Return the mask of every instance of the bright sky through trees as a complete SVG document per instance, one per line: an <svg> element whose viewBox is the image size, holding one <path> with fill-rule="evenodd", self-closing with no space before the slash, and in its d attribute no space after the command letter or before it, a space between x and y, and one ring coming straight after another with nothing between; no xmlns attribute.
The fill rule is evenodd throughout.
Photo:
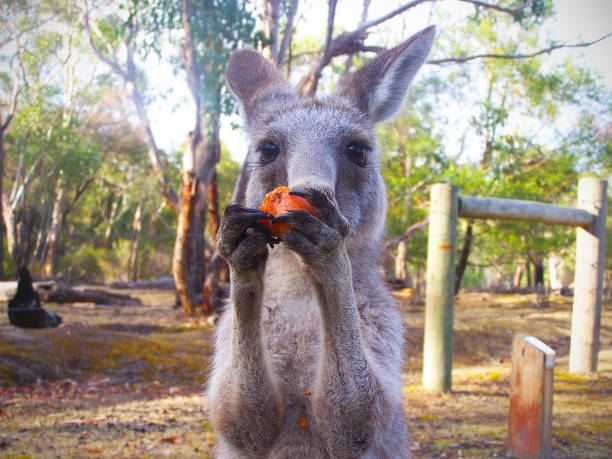
<svg viewBox="0 0 612 459"><path fill-rule="evenodd" d="M570 43L595 40L612 31L612 2L608 0L554 0L556 16L546 20L541 38L543 48L548 40ZM149 111L159 144L165 149L177 148L183 141L189 113L184 96L186 89L184 80L179 76L174 76L170 66L160 65L153 57L148 65L156 70L147 73L154 88L167 96L157 99L151 106ZM443 1L432 4L425 3L387 22L381 30L383 36L370 35L366 43L377 44L383 42L390 45L398 43L435 20L435 12L449 11L451 19L448 23L436 23L440 27L452 27L473 11L473 5L452 1ZM612 88L612 37L587 48L574 48L557 50L545 57L553 63L558 63L571 56L577 65L592 68L601 74L606 85ZM307 36L322 37L325 29L326 3L320 0L305 0L300 9L302 15L296 26L297 37L302 38ZM246 153L244 138L240 130L233 130L230 121L238 121L237 117L231 120L225 119L221 133L222 141L226 143L234 159L242 161ZM352 0L339 1L335 27L347 29L355 28L361 11L360 1ZM372 2L369 13L370 18L378 17L404 3L399 0L381 0Z"/></svg>

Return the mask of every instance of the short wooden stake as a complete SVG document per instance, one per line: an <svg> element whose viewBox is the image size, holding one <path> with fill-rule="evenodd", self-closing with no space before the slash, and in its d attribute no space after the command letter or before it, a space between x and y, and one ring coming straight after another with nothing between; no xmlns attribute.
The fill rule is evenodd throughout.
<svg viewBox="0 0 612 459"><path fill-rule="evenodd" d="M449 184L433 184L431 190L428 241L425 324L424 339L423 383L425 389L441 392L451 391L453 325L453 305L455 274L456 233L458 205L458 188Z"/></svg>
<svg viewBox="0 0 612 459"><path fill-rule="evenodd" d="M533 336L518 334L514 336L512 348L512 363L510 397L508 420L508 456L529 459L540 459L552 457L551 439L552 433L552 400L554 361L555 351Z"/></svg>
<svg viewBox="0 0 612 459"><path fill-rule="evenodd" d="M587 211L593 215L593 222L587 227L577 229L576 256L574 291L569 361L569 370L572 373L597 371L602 300L606 231L607 195L607 181L595 178L589 177L580 179L578 189L578 202L577 207Z"/></svg>

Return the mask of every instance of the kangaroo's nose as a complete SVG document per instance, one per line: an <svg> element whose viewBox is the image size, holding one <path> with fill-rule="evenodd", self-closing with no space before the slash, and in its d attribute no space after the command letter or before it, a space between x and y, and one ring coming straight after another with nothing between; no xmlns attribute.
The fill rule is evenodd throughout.
<svg viewBox="0 0 612 459"><path fill-rule="evenodd" d="M332 196L334 196L334 191L335 187L333 183L330 183L331 181L323 179L320 177L304 177L299 180L295 181L289 181L288 186L293 190L303 190L314 189L318 190L323 191Z"/></svg>

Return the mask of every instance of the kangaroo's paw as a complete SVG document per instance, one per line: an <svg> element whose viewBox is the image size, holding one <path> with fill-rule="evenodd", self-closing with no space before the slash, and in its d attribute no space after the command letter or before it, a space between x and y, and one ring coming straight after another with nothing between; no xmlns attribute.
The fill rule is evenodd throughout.
<svg viewBox="0 0 612 459"><path fill-rule="evenodd" d="M269 219L273 217L265 212L236 205L228 205L225 210L217 235L217 248L219 253L234 270L241 271L255 270L264 264L267 257L267 244L278 242L271 234L269 230L260 223L260 219Z"/></svg>
<svg viewBox="0 0 612 459"><path fill-rule="evenodd" d="M348 223L339 211L331 190L326 188L320 189L310 188L306 189L294 188L289 193L305 198L315 208L320 216L320 219L305 211L299 210L290 211L274 218L273 222L286 221L290 226L292 230L280 235L281 240L291 249L300 255L306 262L315 263L323 262L340 247L342 242L348 233Z"/></svg>

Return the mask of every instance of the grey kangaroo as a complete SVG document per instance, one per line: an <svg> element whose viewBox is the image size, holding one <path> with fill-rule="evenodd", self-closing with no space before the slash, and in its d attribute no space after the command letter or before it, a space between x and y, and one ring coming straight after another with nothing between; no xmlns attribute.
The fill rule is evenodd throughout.
<svg viewBox="0 0 612 459"><path fill-rule="evenodd" d="M394 114L402 103L409 84L429 53L435 31L431 26L395 48L382 52L359 70L342 78L333 94L322 98L301 98L272 63L253 50L239 50L232 55L226 69L227 82L239 102L249 140L248 169L244 199L226 208L217 237L218 251L230 266L230 298L217 328L216 351L208 391L209 414L217 435L217 457L308 457L410 457L408 433L402 408L401 383L403 324L393 298L384 283L380 263L385 224L386 196L379 164L379 148L373 128ZM318 218L305 211L291 211L273 220L287 222L292 229L275 239L259 221L269 215L256 210L266 194L280 185L291 187L291 193L307 199L319 213Z"/></svg>

